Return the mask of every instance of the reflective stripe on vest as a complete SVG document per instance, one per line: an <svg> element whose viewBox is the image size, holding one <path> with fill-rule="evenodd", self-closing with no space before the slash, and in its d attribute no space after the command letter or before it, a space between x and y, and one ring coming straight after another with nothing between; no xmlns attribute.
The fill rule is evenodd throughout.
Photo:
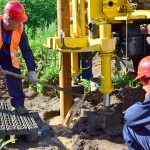
<svg viewBox="0 0 150 150"><path fill-rule="evenodd" d="M23 32L23 25L21 22L21 25L17 30L13 31L12 32L11 42L10 47L10 54L12 62L12 64L15 68L19 68L19 64L16 56L18 52L18 48L22 32ZM0 48L2 47L3 43L2 37L2 33L1 29L2 31L1 24L2 20L2 16L0 16Z"/></svg>

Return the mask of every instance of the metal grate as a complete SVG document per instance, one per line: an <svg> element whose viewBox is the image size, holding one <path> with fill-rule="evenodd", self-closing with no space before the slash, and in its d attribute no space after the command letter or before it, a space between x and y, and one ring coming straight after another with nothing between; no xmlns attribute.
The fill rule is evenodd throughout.
<svg viewBox="0 0 150 150"><path fill-rule="evenodd" d="M36 136L38 132L38 127L36 123L33 118L29 115L21 115L15 112L11 111L11 105L7 102L2 101L1 103L0 101L0 133L1 137L3 134L3 136L8 135L26 135L26 134L28 135L34 133L35 133Z"/></svg>

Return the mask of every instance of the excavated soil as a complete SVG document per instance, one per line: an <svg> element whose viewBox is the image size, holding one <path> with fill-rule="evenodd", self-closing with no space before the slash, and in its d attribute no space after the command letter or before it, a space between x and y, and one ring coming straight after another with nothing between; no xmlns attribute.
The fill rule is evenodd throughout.
<svg viewBox="0 0 150 150"><path fill-rule="evenodd" d="M60 112L59 91L49 89L42 95L37 94L36 90L28 88L28 84L25 80L23 83L24 91L26 95L26 99L25 104L32 114L38 126L38 139L36 143L29 143L24 135L14 137L18 140L14 143L7 145L6 149L11 150L71 150L127 150L127 148L124 144L122 136L122 124L116 126L116 125L106 131L102 129L95 129L92 125L88 124L88 120L86 116L80 117L81 113L78 112L72 123L70 127L63 127L60 122L60 118L59 116ZM116 111L121 114L130 106L136 102L144 100L145 91L140 87L136 88L125 88L116 90L111 93L110 98L111 103L110 108ZM102 99L102 94L98 91L94 92L90 92L86 95L88 95L84 101L82 108L87 109L90 111L95 111L101 109L103 104ZM0 100L6 100L10 99L5 83L4 75L0 75ZM99 59L93 60L93 71L95 77L99 75L100 65ZM7 140L10 137L6 137Z"/></svg>

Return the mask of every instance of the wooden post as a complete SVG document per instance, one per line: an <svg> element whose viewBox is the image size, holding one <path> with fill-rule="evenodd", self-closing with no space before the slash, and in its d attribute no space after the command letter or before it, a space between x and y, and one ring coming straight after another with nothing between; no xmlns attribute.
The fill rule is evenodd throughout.
<svg viewBox="0 0 150 150"><path fill-rule="evenodd" d="M58 26L58 36L60 37L61 30L63 30L65 34L66 37L69 37L70 35L70 10L69 6L70 0L57 0L57 8ZM71 54L69 53L61 53L59 59L60 57L61 63L60 62L61 68L59 75L59 79L60 87L63 88L70 90L72 90L71 83ZM72 95L67 93L61 92L60 93L60 111L61 121L64 121L64 119L70 109L72 105Z"/></svg>

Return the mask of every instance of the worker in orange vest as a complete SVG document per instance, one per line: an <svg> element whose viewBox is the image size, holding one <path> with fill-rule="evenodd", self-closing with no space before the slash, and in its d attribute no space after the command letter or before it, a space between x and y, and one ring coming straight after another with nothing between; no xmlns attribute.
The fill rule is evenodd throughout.
<svg viewBox="0 0 150 150"><path fill-rule="evenodd" d="M24 25L23 27L23 22L26 22L28 19L27 14L26 16L25 10L23 6L20 2L16 1L9 1L6 5L4 9L4 14L0 16L0 65L2 69L10 71L16 73L21 74L20 68L19 67L19 63L17 59L18 47L19 47L22 53L22 55L26 63L28 71L28 75L29 81L30 83L35 84L37 83L37 76L35 70L35 64L33 54L28 42L28 38L25 32ZM11 104L19 114L28 114L28 110L24 107L25 93L24 95L21 79L9 75L5 75L8 91L11 97Z"/></svg>

